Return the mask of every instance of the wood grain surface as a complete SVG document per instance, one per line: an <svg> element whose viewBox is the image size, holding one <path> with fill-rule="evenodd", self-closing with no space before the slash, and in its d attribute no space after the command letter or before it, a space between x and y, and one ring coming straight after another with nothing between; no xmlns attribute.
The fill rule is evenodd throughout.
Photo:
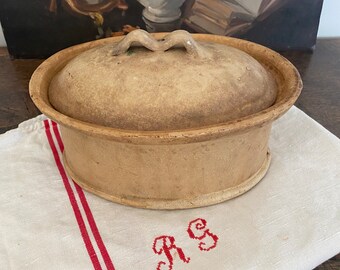
<svg viewBox="0 0 340 270"><path fill-rule="evenodd" d="M302 79L304 83L304 87L300 96L296 104L295 105L334 134L338 137L340 137L340 39L320 39L317 43L314 53L302 52L290 52L282 53L282 55L289 59L298 69L302 75Z"/></svg>
<svg viewBox="0 0 340 270"><path fill-rule="evenodd" d="M297 51L281 53L287 58L297 67L301 74L304 84L304 89L296 104L297 108L298 107L334 134L340 138L340 39L319 39L314 53ZM0 48L0 134L8 130L14 128L21 122L40 114L38 110L31 101L28 92L28 83L31 75L36 68L42 61L37 59L21 60L11 60L5 48ZM318 270L331 270L340 269L340 254L331 259L316 268Z"/></svg>
<svg viewBox="0 0 340 270"><path fill-rule="evenodd" d="M43 60L11 60L6 49L2 48L0 51L0 97L1 95L0 104L0 133L2 133L17 126L20 122L41 114L32 102L28 93L28 82L33 72L42 61Z"/></svg>

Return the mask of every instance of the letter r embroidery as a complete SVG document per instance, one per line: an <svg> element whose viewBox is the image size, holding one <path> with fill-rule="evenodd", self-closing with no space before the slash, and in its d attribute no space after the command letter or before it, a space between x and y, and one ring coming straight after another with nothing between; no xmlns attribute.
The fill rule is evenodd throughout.
<svg viewBox="0 0 340 270"><path fill-rule="evenodd" d="M152 248L155 254L161 255L163 252L167 258L168 262L168 270L172 270L173 268L173 255L171 254L171 250L175 250L178 254L180 259L185 263L189 263L190 259L190 258L185 256L183 250L175 245L175 239L173 236L169 236L161 235L163 236L156 237L153 243L153 247ZM161 270L162 265L167 265L167 263L163 261L160 261L157 266L156 270Z"/></svg>

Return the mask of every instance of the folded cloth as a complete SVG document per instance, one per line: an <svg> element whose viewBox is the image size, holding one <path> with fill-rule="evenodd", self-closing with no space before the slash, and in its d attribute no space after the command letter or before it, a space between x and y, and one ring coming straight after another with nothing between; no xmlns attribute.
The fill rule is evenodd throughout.
<svg viewBox="0 0 340 270"><path fill-rule="evenodd" d="M271 167L263 180L247 193L229 201L209 207L186 210L168 211L142 210L113 203L84 191L66 175L61 159L63 148L57 125L42 115L22 123L19 127L0 136L0 269L174 269L311 269L331 257L340 252L340 140L294 106L287 114L274 123L270 141L272 157Z"/></svg>

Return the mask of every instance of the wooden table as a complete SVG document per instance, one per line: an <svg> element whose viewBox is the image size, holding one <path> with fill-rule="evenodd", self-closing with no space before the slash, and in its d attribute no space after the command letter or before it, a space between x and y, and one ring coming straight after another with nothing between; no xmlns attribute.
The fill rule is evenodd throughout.
<svg viewBox="0 0 340 270"><path fill-rule="evenodd" d="M304 84L304 89L296 104L297 108L298 107L338 137L340 137L340 39L319 39L314 53L306 52L286 52L282 54L290 60L297 67L301 74ZM36 68L42 61L37 59L21 60L10 60L6 48L0 48L0 133L16 127L20 122L36 116L40 113L31 101L28 92L28 83L31 75ZM327 270L340 269L340 255L337 256L316 268L319 270Z"/></svg>

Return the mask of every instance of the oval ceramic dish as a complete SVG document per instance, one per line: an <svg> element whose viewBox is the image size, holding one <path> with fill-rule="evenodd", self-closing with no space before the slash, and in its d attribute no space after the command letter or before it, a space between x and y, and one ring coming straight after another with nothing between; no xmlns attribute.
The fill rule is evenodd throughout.
<svg viewBox="0 0 340 270"><path fill-rule="evenodd" d="M106 199L123 204L142 208L165 209L178 209L198 207L219 203L242 194L257 184L264 176L268 169L270 162L268 143L272 122L285 113L294 103L298 97L302 88L302 83L298 72L290 62L275 52L258 44L233 38L204 34L188 34L181 31L173 34L159 33L147 37L153 44L145 43L136 33L127 38L115 37L91 42L71 47L57 53L42 63L33 74L29 87L32 100L43 113L60 124L61 132L65 147L64 156L64 163L68 173L81 187ZM193 109L187 110L177 106L180 102L173 102L179 94L156 103L143 101L144 91L140 88L142 100L140 101L126 90L130 107L124 103L126 96L121 100L112 98L112 109L108 102L100 103L93 102L90 95L79 108L91 108L77 115L73 101L86 91L86 75L83 84L79 82L77 87L73 87L73 82L60 75L84 54L104 48L112 43L109 57L127 57L129 50L137 41L138 53L153 53L145 49L140 49L140 44L154 51L159 57L173 50L195 58L202 56L201 49L192 51L192 46L200 46L200 43L225 45L241 51L259 64L257 71L263 72L254 79L259 89L265 95L271 92L255 110L240 111L239 117L228 118L228 111L222 106L234 106L233 111L240 109L235 102L229 104L221 87L218 94L221 98L222 105L216 109L212 106L210 94L200 99L195 108L202 107L193 113ZM250 101L243 104L242 108L249 108L249 104L255 104L260 98L254 99L254 95L250 95ZM113 84L109 85L108 96L118 96ZM231 91L242 92L238 88L234 91L226 80L225 95ZM145 113L133 114L139 106L139 101L143 106ZM144 89L151 95L147 98L152 101L153 89ZM98 90L106 92L105 88L99 81ZM73 66L74 73L80 74L82 69L77 73L77 65ZM63 87L63 83L68 83L68 92ZM99 118L109 111L108 118ZM118 80L118 75L114 75L109 79ZM93 81L89 80L90 90L93 88ZM249 85L249 81L244 81L241 85ZM254 78L251 73L244 78ZM157 114L162 108L164 103L164 112ZM216 117L210 117L209 112L213 112ZM173 124L166 124L168 117ZM179 91L188 91L185 86ZM203 88L200 97L206 94ZM73 97L63 98L70 93ZM118 104L124 104L118 111ZM126 121L123 116L126 107ZM234 80L230 71L230 80ZM205 98L208 105L204 105ZM180 42L176 39L181 36ZM174 107L173 114L170 109ZM208 116L204 118L206 111Z"/></svg>

